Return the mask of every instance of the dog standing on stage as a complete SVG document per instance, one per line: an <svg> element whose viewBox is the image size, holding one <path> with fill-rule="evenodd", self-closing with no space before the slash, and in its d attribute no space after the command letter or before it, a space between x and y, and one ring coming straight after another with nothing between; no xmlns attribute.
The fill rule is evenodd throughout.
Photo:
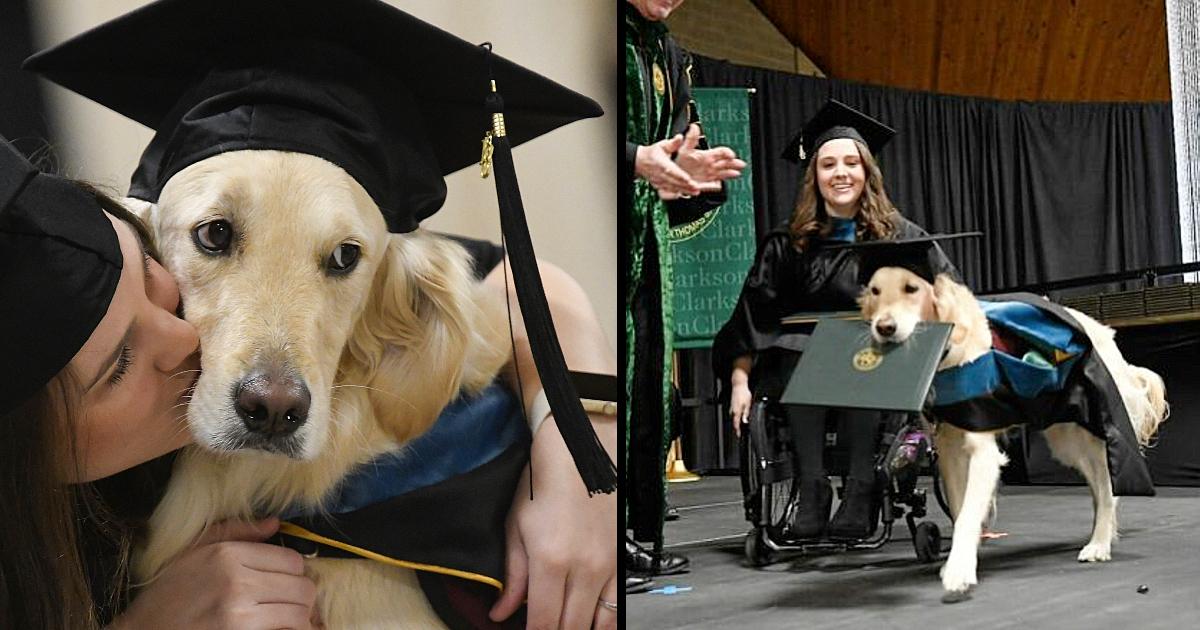
<svg viewBox="0 0 1200 630"><path fill-rule="evenodd" d="M954 324L947 352L937 369L942 370L966 364L986 354L992 347L992 337L984 311L969 290L946 275L939 275L932 284L911 271L898 267L884 267L875 272L859 300L863 318L871 324L872 337L879 343L904 343L921 321L937 321ZM993 502L1001 467L1008 461L996 442L999 431L966 431L948 423L938 423L934 433L939 466L954 521L952 548L941 573L944 590L951 596L963 594L976 582L977 553L984 520ZM1090 487L1095 511L1092 535L1077 557L1082 562L1108 561L1111 557L1111 545L1117 534L1116 503L1110 480L1105 442L1077 423L1065 422L1051 425L1043 432L1055 458L1081 472ZM1155 372L1126 363L1114 340L1114 331L1081 312L1066 309L1084 330L1093 348L1113 378L1141 446L1146 446L1168 413L1163 380Z"/></svg>

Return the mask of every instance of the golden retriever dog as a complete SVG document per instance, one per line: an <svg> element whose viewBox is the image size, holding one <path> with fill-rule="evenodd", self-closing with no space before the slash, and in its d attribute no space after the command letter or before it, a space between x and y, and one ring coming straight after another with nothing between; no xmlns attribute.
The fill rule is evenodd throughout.
<svg viewBox="0 0 1200 630"><path fill-rule="evenodd" d="M149 581L215 522L277 513L294 504L320 509L322 499L351 469L422 434L460 391L478 391L490 383L510 355L500 302L484 298L462 247L429 233L388 234L381 212L362 187L341 168L312 155L275 151L242 150L220 154L186 167L167 183L156 206L134 201L156 234L166 267L177 277L187 318L199 329L203 368L187 413L196 444L181 452L166 495L152 516L148 540L135 559L137 578ZM369 561L315 558L305 568L318 584L318 608L328 628L444 628L426 600L412 571Z"/></svg>
<svg viewBox="0 0 1200 630"><path fill-rule="evenodd" d="M954 324L947 352L937 369L946 369L971 362L991 350L992 338L985 313L969 290L945 274L937 276L932 284L903 267L884 267L875 272L859 300L863 319L871 323L871 334L878 343L904 343L921 321L939 321ZM952 547L940 576L948 598L964 594L976 583L977 552L983 525L993 504L1001 467L1008 461L996 442L999 431L971 432L941 422L933 429L939 468L954 521ZM1110 482L1105 443L1080 425L1066 422L1049 425L1044 434L1055 458L1080 472L1090 486L1095 512L1091 538L1077 556L1080 562L1099 562L1111 559L1111 545L1117 534L1116 502ZM1114 341L1114 331L1081 312L1066 309L1084 330L1115 382L1141 445L1146 446L1168 413L1163 380L1151 370L1127 364Z"/></svg>

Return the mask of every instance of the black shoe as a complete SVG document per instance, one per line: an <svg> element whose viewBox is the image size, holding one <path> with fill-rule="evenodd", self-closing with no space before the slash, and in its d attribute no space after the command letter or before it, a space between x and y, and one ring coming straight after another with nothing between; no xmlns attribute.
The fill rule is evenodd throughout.
<svg viewBox="0 0 1200 630"><path fill-rule="evenodd" d="M819 477L814 479L800 481L799 494L797 504L793 510L790 520L783 530L785 538L794 540L818 538L824 533L828 522L832 503L832 491L828 477Z"/></svg>
<svg viewBox="0 0 1200 630"><path fill-rule="evenodd" d="M684 556L666 551L657 556L627 537L625 551L625 570L651 576L673 575L687 571L689 567L689 560Z"/></svg>
<svg viewBox="0 0 1200 630"><path fill-rule="evenodd" d="M670 522L678 520L680 518L680 514L677 508L673 506L667 506L665 513L664 519L666 522Z"/></svg>
<svg viewBox="0 0 1200 630"><path fill-rule="evenodd" d="M624 593L630 594L643 592L649 590L653 583L653 579L647 576L626 572Z"/></svg>
<svg viewBox="0 0 1200 630"><path fill-rule="evenodd" d="M843 500L837 512L829 524L828 532L831 538L848 539L862 539L870 537L874 533L878 519L879 506L874 483L863 482L853 478L848 478L843 493Z"/></svg>

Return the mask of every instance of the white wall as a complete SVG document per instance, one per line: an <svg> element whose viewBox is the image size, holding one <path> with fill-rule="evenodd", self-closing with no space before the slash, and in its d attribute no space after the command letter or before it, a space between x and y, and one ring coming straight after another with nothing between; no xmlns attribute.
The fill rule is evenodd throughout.
<svg viewBox="0 0 1200 630"><path fill-rule="evenodd" d="M496 52L598 101L606 112L605 117L577 122L520 146L514 153L534 245L539 256L568 270L590 294L615 354L617 324L617 280L616 146L617 102L616 12L613 3L600 0L387 0L397 6L471 42L491 41ZM152 135L148 129L67 91L44 82L56 147L65 174L83 178L124 192L140 154ZM500 231L493 179L481 180L476 166L447 177L449 192L444 208L424 226L499 242ZM39 0L34 3L35 34L40 50L146 3L142 0Z"/></svg>

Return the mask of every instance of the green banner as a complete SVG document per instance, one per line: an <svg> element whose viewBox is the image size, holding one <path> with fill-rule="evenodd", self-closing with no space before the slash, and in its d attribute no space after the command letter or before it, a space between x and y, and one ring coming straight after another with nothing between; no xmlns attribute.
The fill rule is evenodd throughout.
<svg viewBox="0 0 1200 630"><path fill-rule="evenodd" d="M720 328L727 320L735 307L747 271L754 261L756 245L750 126L750 92L744 88L694 88L693 95L710 146L729 146L747 165L740 177L726 182L727 202L693 222L673 228L670 233L674 278L675 349L709 347Z"/></svg>

